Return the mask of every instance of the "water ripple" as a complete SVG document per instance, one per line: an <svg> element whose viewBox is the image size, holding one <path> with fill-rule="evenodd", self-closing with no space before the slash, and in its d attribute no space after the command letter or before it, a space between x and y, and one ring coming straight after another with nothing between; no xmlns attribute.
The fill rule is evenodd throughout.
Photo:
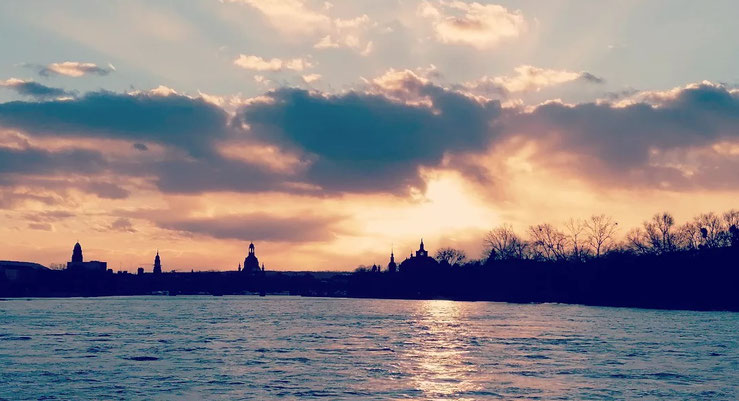
<svg viewBox="0 0 739 401"><path fill-rule="evenodd" d="M506 400L739 399L738 313L661 311L588 307L556 304L524 305L438 301L408 301L279 297L166 297L6 300L0 313L0 400L254 400L277 399L377 400L419 399L440 400Z"/></svg>

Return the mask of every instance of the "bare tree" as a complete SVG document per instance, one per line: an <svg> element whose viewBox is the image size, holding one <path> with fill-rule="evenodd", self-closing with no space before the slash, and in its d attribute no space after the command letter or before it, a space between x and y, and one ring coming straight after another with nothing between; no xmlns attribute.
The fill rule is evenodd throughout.
<svg viewBox="0 0 739 401"><path fill-rule="evenodd" d="M701 226L694 221L689 221L679 227L678 232L681 238L681 242L684 244L685 248L693 250L698 249L702 247L704 243L704 239L702 233Z"/></svg>
<svg viewBox="0 0 739 401"><path fill-rule="evenodd" d="M639 254L645 254L654 252L654 248L651 246L648 235L644 229L639 227L636 227L629 230L626 235L626 243L628 248L632 251Z"/></svg>
<svg viewBox="0 0 739 401"><path fill-rule="evenodd" d="M450 266L454 266L462 263L466 258L466 253L462 250L457 249L449 247L438 249L435 255L435 259L439 262L448 264Z"/></svg>
<svg viewBox="0 0 739 401"><path fill-rule="evenodd" d="M584 241L586 240L585 234L586 236L587 221L580 219L575 219L571 218L566 222L565 227L570 247L570 254L571 258L578 261L582 261L588 257L589 251Z"/></svg>
<svg viewBox="0 0 739 401"><path fill-rule="evenodd" d="M510 225L505 224L489 231L485 236L483 241L489 258L502 260L519 259L524 259L526 255L527 246L526 242L515 233Z"/></svg>
<svg viewBox="0 0 739 401"><path fill-rule="evenodd" d="M548 260L562 260L566 258L567 252L567 236L550 224L546 223L528 227L531 240L532 249L536 258Z"/></svg>
<svg viewBox="0 0 739 401"><path fill-rule="evenodd" d="M653 250L659 253L664 253L674 251L679 248L679 236L674 228L675 222L674 218L669 212L665 212L655 214L652 219L643 223L644 229L646 233L648 241Z"/></svg>
<svg viewBox="0 0 739 401"><path fill-rule="evenodd" d="M722 216L724 225L728 231L732 226L739 227L739 210L732 209L722 214Z"/></svg>
<svg viewBox="0 0 739 401"><path fill-rule="evenodd" d="M729 227L724 228L724 223L716 213L711 212L709 213L704 213L697 216L693 219L694 225L699 228L700 233L703 240L703 246L707 248L716 248L725 245L726 234L726 230Z"/></svg>
<svg viewBox="0 0 739 401"><path fill-rule="evenodd" d="M586 241L596 258L612 249L615 243L615 236L618 224L613 218L604 214L590 216L592 217L585 222L585 227L587 236Z"/></svg>

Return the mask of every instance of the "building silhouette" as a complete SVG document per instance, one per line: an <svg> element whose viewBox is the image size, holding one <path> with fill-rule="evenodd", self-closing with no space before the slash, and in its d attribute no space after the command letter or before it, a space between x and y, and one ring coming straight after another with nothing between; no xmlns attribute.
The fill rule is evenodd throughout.
<svg viewBox="0 0 739 401"><path fill-rule="evenodd" d="M76 272L99 273L104 273L107 269L107 262L95 261L84 262L83 257L82 249L80 243L78 242L74 245L71 261L67 263L67 270Z"/></svg>
<svg viewBox="0 0 739 401"><path fill-rule="evenodd" d="M244 261L241 271L247 273L255 273L263 271L263 265L261 269L258 259L255 254L255 247L253 243L250 243L248 250L248 254Z"/></svg>
<svg viewBox="0 0 739 401"><path fill-rule="evenodd" d="M390 260L387 266L387 270L392 273L395 273L397 270L397 265L394 259L394 252L395 251L391 250Z"/></svg>
<svg viewBox="0 0 739 401"><path fill-rule="evenodd" d="M154 261L153 272L155 274L160 274L162 273L162 269L161 262L158 250L157 251Z"/></svg>
<svg viewBox="0 0 739 401"><path fill-rule="evenodd" d="M428 256L428 252L425 248L423 240L422 238L421 240L419 249L415 252L415 256L412 254L400 264L399 269L402 272L415 272L438 267L438 262L432 257Z"/></svg>

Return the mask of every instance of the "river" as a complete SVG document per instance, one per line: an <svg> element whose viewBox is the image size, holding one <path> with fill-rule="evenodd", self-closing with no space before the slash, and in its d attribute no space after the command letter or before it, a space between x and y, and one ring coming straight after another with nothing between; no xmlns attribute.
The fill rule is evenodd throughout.
<svg viewBox="0 0 739 401"><path fill-rule="evenodd" d="M413 399L432 400L613 400L634 399L695 400L702 399L739 400L739 313L668 311L550 304L516 304L473 302L231 296L152 296L54 299L11 299L0 301L0 400L268 400L272 399L383 400Z"/></svg>

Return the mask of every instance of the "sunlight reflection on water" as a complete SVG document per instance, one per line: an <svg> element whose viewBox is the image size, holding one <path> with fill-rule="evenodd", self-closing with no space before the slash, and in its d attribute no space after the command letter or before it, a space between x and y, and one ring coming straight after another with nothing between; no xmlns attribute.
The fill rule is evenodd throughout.
<svg viewBox="0 0 739 401"><path fill-rule="evenodd" d="M638 310L559 305L518 305L479 302L370 300L364 299L320 299L289 297L177 297L5 300L0 311L0 400L74 399L157 400L228 400L301 399L364 400L428 399L449 400L518 399L530 400L577 399L587 400L654 399L737 399L739 360L736 331L739 321L736 313Z"/></svg>

